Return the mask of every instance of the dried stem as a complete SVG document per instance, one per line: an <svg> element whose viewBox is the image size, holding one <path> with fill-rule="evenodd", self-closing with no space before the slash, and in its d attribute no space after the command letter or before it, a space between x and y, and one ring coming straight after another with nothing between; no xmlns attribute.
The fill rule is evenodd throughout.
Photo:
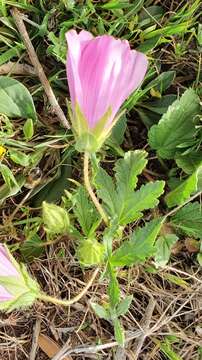
<svg viewBox="0 0 202 360"><path fill-rule="evenodd" d="M103 209L97 198L94 193L90 183L89 176L89 155L86 151L84 154L84 180L85 186L93 202L99 213L104 221L107 226L108 224L108 218Z"/></svg>
<svg viewBox="0 0 202 360"><path fill-rule="evenodd" d="M41 65L38 59L37 55L30 39L27 31L23 21L23 17L19 11L18 12L17 8L13 7L11 11L12 15L14 19L23 41L32 64L34 67L35 71L39 78L44 88L44 90L54 111L57 115L61 123L65 128L70 129L70 126L60 106L59 105L57 100L52 89Z"/></svg>

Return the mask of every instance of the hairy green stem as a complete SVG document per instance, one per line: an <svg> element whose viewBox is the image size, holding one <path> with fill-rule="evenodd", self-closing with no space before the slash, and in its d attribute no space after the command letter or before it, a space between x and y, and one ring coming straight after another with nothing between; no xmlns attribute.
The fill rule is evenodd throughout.
<svg viewBox="0 0 202 360"><path fill-rule="evenodd" d="M71 305L77 302L85 295L88 290L92 285L99 271L99 268L97 268L94 272L92 276L89 281L81 292L70 300L64 300L55 298L51 296L44 294L46 293L41 293L38 298L43 301L52 303L56 305L61 305L66 307Z"/></svg>
<svg viewBox="0 0 202 360"><path fill-rule="evenodd" d="M108 224L108 218L106 214L94 193L90 183L89 176L89 155L86 151L84 154L84 180L85 186L96 208L104 221L107 226Z"/></svg>

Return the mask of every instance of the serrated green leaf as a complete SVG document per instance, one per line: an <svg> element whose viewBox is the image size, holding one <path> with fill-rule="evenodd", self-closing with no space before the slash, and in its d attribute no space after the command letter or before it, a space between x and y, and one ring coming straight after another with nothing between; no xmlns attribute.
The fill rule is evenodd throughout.
<svg viewBox="0 0 202 360"><path fill-rule="evenodd" d="M142 216L142 211L153 208L158 205L159 201L158 199L159 197L164 191L165 182L163 181L154 181L156 182L152 182L145 184L147 185L142 185L140 189L132 194L130 194L130 196L125 202L124 207L121 212L120 217L120 224L124 225L138 219Z"/></svg>
<svg viewBox="0 0 202 360"><path fill-rule="evenodd" d="M117 317L121 316L122 315L126 314L129 309L130 306L133 299L133 295L129 295L131 296L126 296L119 304L117 307L116 312Z"/></svg>
<svg viewBox="0 0 202 360"><path fill-rule="evenodd" d="M180 205L184 203L191 195L192 194L198 190L199 186L199 180L201 176L202 172L202 167L201 167L196 171L173 190L166 195L165 200L168 207L172 207L176 205Z"/></svg>
<svg viewBox="0 0 202 360"><path fill-rule="evenodd" d="M5 76L0 76L0 113L7 115L9 117L14 117L31 118L36 121L36 113L33 101L31 96L28 90L23 84L16 80L12 78Z"/></svg>
<svg viewBox="0 0 202 360"><path fill-rule="evenodd" d="M183 154L176 157L175 161L176 161L178 167L180 167L185 173L190 174L191 174L198 169L198 167L202 165L202 151L193 151L184 155Z"/></svg>
<svg viewBox="0 0 202 360"><path fill-rule="evenodd" d="M179 152L179 145L190 140L192 140L196 133L194 122L194 117L199 113L200 109L200 100L196 93L192 89L188 89L184 93L179 100L177 100L169 107L167 111L162 117L160 121L157 125L152 126L149 132L149 143L151 147L157 151L159 156L166 159L170 159L174 157L177 152Z"/></svg>
<svg viewBox="0 0 202 360"><path fill-rule="evenodd" d="M73 195L71 200L73 205L73 209L74 213L77 218L82 229L85 235L88 237L93 235L100 221L100 217L95 207L92 202L89 201L88 195L84 187L80 186L77 190L75 194Z"/></svg>
<svg viewBox="0 0 202 360"><path fill-rule="evenodd" d="M113 266L119 266L132 265L138 263L144 262L147 258L153 255L155 251L155 247L154 244L163 222L163 218L159 218L153 220L145 225L144 227L138 229L131 235L130 239L122 244L121 247L115 250L110 261Z"/></svg>
<svg viewBox="0 0 202 360"><path fill-rule="evenodd" d="M108 175L104 169L100 168L99 169L95 178L95 184L97 188L97 191L98 195L106 205L108 212L112 217L117 211L117 204L116 202L117 196L112 178Z"/></svg>
<svg viewBox="0 0 202 360"><path fill-rule="evenodd" d="M110 320L110 317L106 309L102 306L98 304L94 303L91 302L90 304L96 315L100 318L102 318L106 320Z"/></svg>
<svg viewBox="0 0 202 360"><path fill-rule="evenodd" d="M178 239L178 238L175 234L171 234L167 233L169 234L165 234L159 237L156 242L156 247L155 262L156 266L158 266L162 267L166 265L169 260L171 252L172 247L176 242Z"/></svg>
<svg viewBox="0 0 202 360"><path fill-rule="evenodd" d="M124 330L119 320L119 319L116 318L113 322L114 326L114 328L115 338L118 343L121 347L124 347L125 337Z"/></svg>
<svg viewBox="0 0 202 360"><path fill-rule="evenodd" d="M196 202L192 203L190 203L186 205L177 212L171 219L171 224L172 224L177 228L181 229L183 232L189 236L192 236L196 238L202 238L202 208L200 203Z"/></svg>
<svg viewBox="0 0 202 360"><path fill-rule="evenodd" d="M142 150L137 150L135 151L128 151L125 155L123 159L120 159L116 162L115 169L116 174L115 174L117 185L117 191L119 195L120 196L127 197L127 194L134 190L136 187L138 179L137 177L142 171L145 168L148 161L146 158L148 154L147 153L146 151Z"/></svg>
<svg viewBox="0 0 202 360"><path fill-rule="evenodd" d="M35 258L36 258L40 257L43 253L44 251L43 242L38 234L33 234L24 241L20 247L20 251L22 255L26 261L31 261Z"/></svg>

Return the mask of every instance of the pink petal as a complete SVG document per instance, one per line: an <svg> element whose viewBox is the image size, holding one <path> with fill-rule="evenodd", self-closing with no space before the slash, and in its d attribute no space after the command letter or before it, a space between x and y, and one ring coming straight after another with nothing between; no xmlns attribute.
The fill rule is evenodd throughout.
<svg viewBox="0 0 202 360"><path fill-rule="evenodd" d="M82 95L80 80L78 73L78 68L82 49L84 48L89 41L93 38L92 34L88 32L83 30L78 35L75 30L71 30L66 33L66 38L68 45L67 63L66 68L67 72L67 76L72 104L74 106L76 100L78 101L81 99Z"/></svg>
<svg viewBox="0 0 202 360"><path fill-rule="evenodd" d="M0 285L0 302L9 301L13 299L13 297L4 287Z"/></svg>
<svg viewBox="0 0 202 360"><path fill-rule="evenodd" d="M0 276L19 276L18 272L14 265L12 263L8 255L7 248L2 245L0 245Z"/></svg>

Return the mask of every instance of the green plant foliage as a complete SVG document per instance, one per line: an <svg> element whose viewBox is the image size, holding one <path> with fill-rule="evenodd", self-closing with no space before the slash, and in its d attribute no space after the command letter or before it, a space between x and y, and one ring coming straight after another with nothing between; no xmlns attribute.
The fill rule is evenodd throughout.
<svg viewBox="0 0 202 360"><path fill-rule="evenodd" d="M113 266L122 266L131 265L144 262L147 258L153 256L155 252L155 248L154 244L157 237L161 228L163 221L162 217L151 221L141 228L139 228L133 232L128 241L123 242L123 244L113 253L110 261Z"/></svg>
<svg viewBox="0 0 202 360"><path fill-rule="evenodd" d="M165 199L168 206L168 207L172 207L176 205L180 205L184 203L191 195L192 194L198 190L201 190L201 182L200 180L202 172L202 167L201 167L185 180L180 183L177 187L166 195Z"/></svg>
<svg viewBox="0 0 202 360"><path fill-rule="evenodd" d="M192 236L196 238L202 238L202 211L201 204L198 202L193 202L195 203L190 203L186 205L177 212L171 219L171 224L177 229L179 229L189 236Z"/></svg>
<svg viewBox="0 0 202 360"><path fill-rule="evenodd" d="M158 203L158 197L163 193L164 185L164 181L158 181L144 185L142 185L138 191L134 192L134 189L137 184L137 176L141 173L147 162L146 158L147 152L138 150L133 152L131 151L125 154L124 159L118 160L115 169L116 186L115 186L112 178L101 167L98 171L95 178L95 183L99 197L102 199L111 218L117 217L120 225L125 225L141 217L144 210L155 207Z"/></svg>
<svg viewBox="0 0 202 360"><path fill-rule="evenodd" d="M163 115L160 121L157 125L152 126L149 132L149 143L151 147L156 150L159 156L165 159L170 159L174 158L179 151L179 147L185 144L184 147L186 147L186 143L193 140L196 135L196 130L194 121L195 117L199 114L200 110L200 101L197 95L193 89L187 89L184 94L169 107L167 112Z"/></svg>
<svg viewBox="0 0 202 360"><path fill-rule="evenodd" d="M82 186L80 186L73 195L71 199L73 205L73 209L75 216L76 216L79 223L85 236L88 237L92 236L95 232L96 229L100 222L100 216L99 216L95 207L89 200L89 198L85 188Z"/></svg>
<svg viewBox="0 0 202 360"><path fill-rule="evenodd" d="M23 84L16 80L9 77L4 76L0 76L0 112L10 117L15 117L30 118L36 121L36 113L33 101L31 96L28 90Z"/></svg>
<svg viewBox="0 0 202 360"><path fill-rule="evenodd" d="M159 237L156 242L156 247L155 262L156 266L158 266L162 267L166 265L169 260L171 254L172 246L177 242L178 238L175 234L171 234L167 233L169 234L165 234Z"/></svg>

